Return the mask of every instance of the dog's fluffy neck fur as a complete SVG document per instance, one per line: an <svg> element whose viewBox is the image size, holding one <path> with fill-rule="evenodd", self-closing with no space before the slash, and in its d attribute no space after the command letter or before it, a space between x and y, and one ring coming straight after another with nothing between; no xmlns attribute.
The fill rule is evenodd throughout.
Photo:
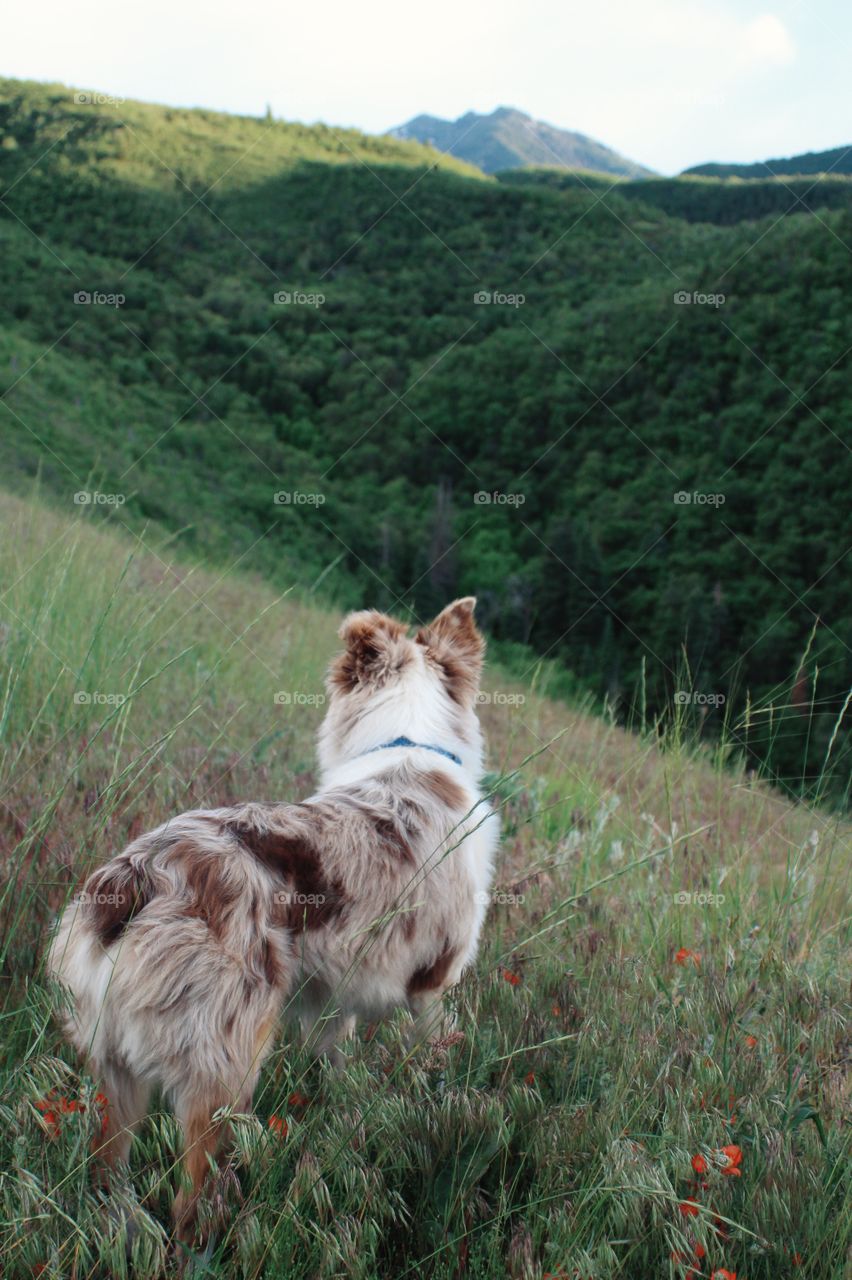
<svg viewBox="0 0 852 1280"><path fill-rule="evenodd" d="M431 769L438 763L449 770L461 770L470 786L476 786L483 771L483 741L478 719L472 711L466 713L452 704L440 685L440 680L419 664L390 688L374 690L361 715L343 725L332 709L324 720L319 737L320 786L326 788L363 780L403 762ZM399 737L406 737L414 743L440 747L458 757L462 765L420 747L391 747L375 750Z"/></svg>

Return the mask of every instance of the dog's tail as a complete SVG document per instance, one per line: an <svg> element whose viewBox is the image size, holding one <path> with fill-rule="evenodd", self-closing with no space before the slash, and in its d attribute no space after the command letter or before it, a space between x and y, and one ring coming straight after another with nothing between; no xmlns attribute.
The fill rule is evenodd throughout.
<svg viewBox="0 0 852 1280"><path fill-rule="evenodd" d="M112 968L106 949L121 938L129 924L155 896L157 888L143 860L123 854L93 872L67 905L59 919L49 948L47 960L48 973L67 988L73 1000L66 1008L65 1028L79 1049L86 1054L90 1051L92 1031L109 984Z"/></svg>
<svg viewBox="0 0 852 1280"><path fill-rule="evenodd" d="M157 887L145 863L126 856L119 856L90 875L79 897L80 904L83 908L85 924L105 947L118 940L130 922L155 896Z"/></svg>

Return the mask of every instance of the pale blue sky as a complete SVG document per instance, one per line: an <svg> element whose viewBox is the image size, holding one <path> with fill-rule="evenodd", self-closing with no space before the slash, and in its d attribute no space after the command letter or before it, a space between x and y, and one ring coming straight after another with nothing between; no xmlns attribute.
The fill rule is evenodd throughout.
<svg viewBox="0 0 852 1280"><path fill-rule="evenodd" d="M852 6L842 0L476 0L439 0L415 6L395 0L313 2L285 0L192 0L148 0L140 6L95 0L44 0L19 9L5 25L0 73L165 103L261 114L268 103L280 118L384 130L422 112L448 117L510 104L561 127L579 130L664 173L708 160L747 161L852 143Z"/></svg>

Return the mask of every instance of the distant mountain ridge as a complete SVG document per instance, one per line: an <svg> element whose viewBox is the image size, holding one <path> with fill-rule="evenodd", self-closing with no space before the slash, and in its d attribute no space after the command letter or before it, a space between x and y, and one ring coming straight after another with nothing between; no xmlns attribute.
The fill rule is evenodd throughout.
<svg viewBox="0 0 852 1280"><path fill-rule="evenodd" d="M589 170L634 178L654 176L652 170L626 158L603 144L580 133L562 129L535 119L515 108L501 107L487 115L470 112L453 121L423 114L389 131L390 136L399 140L421 142L476 165L486 173L529 167L551 167Z"/></svg>
<svg viewBox="0 0 852 1280"><path fill-rule="evenodd" d="M816 175L826 173L838 176L852 175L852 144L821 152L809 152L785 158L778 158L752 164L707 163L691 167L683 171L685 176L698 176L724 178L735 177L746 179L762 179L776 177Z"/></svg>

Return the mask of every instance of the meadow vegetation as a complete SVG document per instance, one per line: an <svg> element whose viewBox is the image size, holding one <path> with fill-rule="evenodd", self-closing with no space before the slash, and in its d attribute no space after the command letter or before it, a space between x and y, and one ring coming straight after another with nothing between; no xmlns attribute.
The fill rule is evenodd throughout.
<svg viewBox="0 0 852 1280"><path fill-rule="evenodd" d="M840 817L774 791L743 764L736 742L697 743L686 721L633 734L580 703L551 700L546 662L520 682L491 662L481 712L489 743L488 786L504 822L497 880L478 961L455 994L456 1032L408 1054L402 1018L359 1031L342 1073L309 1063L285 1029L258 1088L256 1117L237 1117L235 1165L217 1184L210 1211L227 1222L197 1273L213 1277L592 1277L842 1278L849 1244L847 1129L844 1135L844 1000L847 993L849 828ZM296 582L282 594L259 575L196 557L164 526L108 526L84 506L58 513L49 491L0 499L0 833L4 994L0 1118L0 1270L7 1280L176 1275L168 1232L177 1143L175 1122L159 1100L132 1153L131 1178L107 1200L94 1184L86 1152L106 1104L58 1035L41 964L50 922L88 869L176 810L252 798L298 800L316 785L313 743L339 618Z"/></svg>

